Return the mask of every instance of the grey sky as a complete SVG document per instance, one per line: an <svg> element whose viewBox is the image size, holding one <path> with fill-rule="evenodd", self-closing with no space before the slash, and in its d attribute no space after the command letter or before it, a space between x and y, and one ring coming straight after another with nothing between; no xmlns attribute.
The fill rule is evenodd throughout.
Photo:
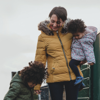
<svg viewBox="0 0 100 100"><path fill-rule="evenodd" d="M86 25L90 25L95 26L99 29L97 30L100 31L100 5L100 0L0 0L0 67L0 78L2 82L0 82L0 99L4 99L3 98L9 87L9 85L11 78L11 71L16 71L20 70L25 66L27 66L29 61L34 60L35 56L35 52L37 43L38 36L40 33L40 31L38 31L38 27L37 27L40 21L42 21L48 18L48 15L51 9L56 6L62 6L66 8L68 13L68 18L69 16L72 20L73 19L79 18L84 20L86 24Z"/></svg>

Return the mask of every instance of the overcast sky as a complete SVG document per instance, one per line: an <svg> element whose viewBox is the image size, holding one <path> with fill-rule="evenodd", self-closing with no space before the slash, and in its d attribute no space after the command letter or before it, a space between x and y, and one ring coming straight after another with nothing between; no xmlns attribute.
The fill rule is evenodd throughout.
<svg viewBox="0 0 100 100"><path fill-rule="evenodd" d="M40 33L40 31L38 31L38 27L37 27L39 23L40 22L46 19L48 19L48 15L52 8L56 6L62 6L66 8L68 13L68 17L72 19L76 19L77 18L82 19L84 20L86 25L90 25L95 26L99 29L97 30L100 31L100 0L0 0L0 99L2 100L8 89L11 78L11 72L20 70L25 66L27 66L29 61L33 61L35 57L35 54L38 36Z"/></svg>

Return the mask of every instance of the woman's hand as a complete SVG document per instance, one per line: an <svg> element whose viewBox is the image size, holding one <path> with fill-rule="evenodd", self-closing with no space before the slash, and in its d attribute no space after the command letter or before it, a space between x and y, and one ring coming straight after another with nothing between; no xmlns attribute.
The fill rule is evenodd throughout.
<svg viewBox="0 0 100 100"><path fill-rule="evenodd" d="M41 92L41 90L35 90L36 95L37 94L40 94Z"/></svg>
<svg viewBox="0 0 100 100"><path fill-rule="evenodd" d="M81 60L80 65L82 65L87 62L86 59L82 61Z"/></svg>

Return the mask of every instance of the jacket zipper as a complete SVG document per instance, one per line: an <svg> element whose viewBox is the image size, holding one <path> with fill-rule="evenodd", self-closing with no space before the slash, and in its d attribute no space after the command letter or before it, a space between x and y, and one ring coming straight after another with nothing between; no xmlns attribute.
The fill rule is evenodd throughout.
<svg viewBox="0 0 100 100"><path fill-rule="evenodd" d="M69 68L67 59L64 49L62 42L59 36L58 31L56 32L58 37L61 44L61 45L64 55L66 62L66 64L68 68L70 79L71 80L72 80L71 77L70 69Z"/></svg>

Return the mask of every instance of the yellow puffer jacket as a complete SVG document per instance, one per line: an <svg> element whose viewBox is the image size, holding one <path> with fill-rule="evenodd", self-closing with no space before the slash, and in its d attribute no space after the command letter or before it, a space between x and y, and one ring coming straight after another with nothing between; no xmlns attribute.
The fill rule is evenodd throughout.
<svg viewBox="0 0 100 100"><path fill-rule="evenodd" d="M69 65L69 61L71 60L71 47L72 39L72 35L71 33L67 33L66 25L68 23L64 23L66 24L58 30L58 32L52 32L49 27L49 23L48 21L44 21L39 24L39 30L41 30L41 34L39 35L38 40L36 54L35 59L36 61L40 61L45 64L47 65L49 76L47 79L47 83L51 83L58 82L66 81L75 80L76 78L75 74L73 73ZM81 71L80 71L80 67L78 65L78 69L79 69L81 75L83 76ZM37 86L36 85L35 90L37 90L40 88Z"/></svg>

